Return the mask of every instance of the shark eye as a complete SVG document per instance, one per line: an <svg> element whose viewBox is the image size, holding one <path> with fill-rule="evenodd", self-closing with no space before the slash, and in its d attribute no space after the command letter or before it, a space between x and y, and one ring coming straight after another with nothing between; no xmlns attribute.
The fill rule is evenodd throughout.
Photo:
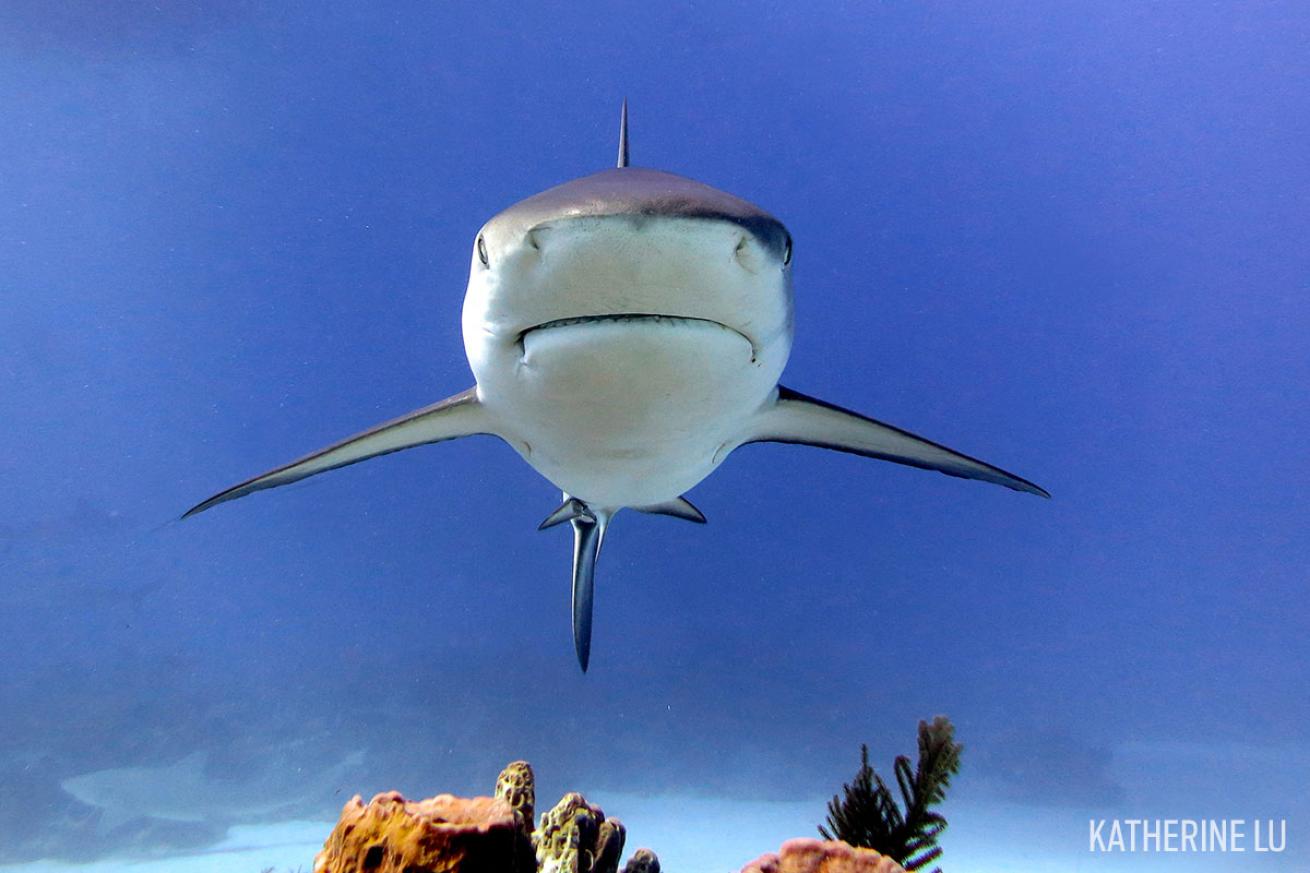
<svg viewBox="0 0 1310 873"><path fill-rule="evenodd" d="M791 237L788 234L785 238L783 256L783 264L788 265L791 263L792 257L793 242Z"/></svg>
<svg viewBox="0 0 1310 873"><path fill-rule="evenodd" d="M489 258L484 237L480 235L477 239L476 246L479 259L483 266L489 266Z"/></svg>

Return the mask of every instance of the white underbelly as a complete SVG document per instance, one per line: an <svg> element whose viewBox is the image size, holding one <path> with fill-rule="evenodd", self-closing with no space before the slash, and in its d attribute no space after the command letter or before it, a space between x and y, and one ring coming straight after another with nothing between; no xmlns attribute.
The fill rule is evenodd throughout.
<svg viewBox="0 0 1310 873"><path fill-rule="evenodd" d="M634 324L607 322L566 326L531 332L525 337L522 355L512 366L479 383L484 403L496 412L519 443L516 447L534 468L563 491L599 507L645 506L678 497L714 470L719 448L738 433L745 418L758 408L774 387L776 372L753 358L752 346L742 335L709 323Z"/></svg>

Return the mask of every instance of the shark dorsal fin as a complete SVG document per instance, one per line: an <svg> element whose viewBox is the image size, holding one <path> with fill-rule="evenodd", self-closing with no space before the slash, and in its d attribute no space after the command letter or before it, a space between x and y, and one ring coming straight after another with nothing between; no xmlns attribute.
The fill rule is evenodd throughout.
<svg viewBox="0 0 1310 873"><path fill-rule="evenodd" d="M629 164L628 110L628 106L626 98L622 102L617 165L618 168L627 168Z"/></svg>

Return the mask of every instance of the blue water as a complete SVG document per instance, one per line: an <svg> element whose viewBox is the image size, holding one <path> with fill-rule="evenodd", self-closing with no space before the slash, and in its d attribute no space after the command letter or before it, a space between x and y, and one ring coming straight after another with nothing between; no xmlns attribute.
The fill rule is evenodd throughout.
<svg viewBox="0 0 1310 873"><path fill-rule="evenodd" d="M0 862L206 846L227 823L139 819L114 829L59 786L69 777L114 768L163 766L204 750L210 778L292 762L284 786L297 814L331 816L354 791L485 792L505 760L533 760L545 802L569 788L778 800L826 796L854 774L862 741L882 769L913 746L916 720L947 713L966 747L951 826L1006 809L1033 821L1043 849L1106 870L1087 850L1087 817L1286 818L1288 851L1238 857L1242 870L1306 869L1310 834L1307 671L1310 328L1310 13L1300 3L574 4L534 11L513 3L176 3L8 0L0 14ZM784 220L795 238L797 337L785 384L918 432L1039 482L1053 501L817 449L748 446L692 492L708 527L626 513L612 527L600 572L591 672L579 674L568 632L568 533L535 531L559 494L498 440L475 438L390 456L176 522L179 513L223 486L471 385L458 323L473 235L486 218L532 192L612 165L620 99L632 102L632 162L690 176L755 201ZM366 761L330 796L299 792L297 779L364 749ZM943 864L987 868L984 847L949 846ZM1169 870L1215 860L1177 856Z"/></svg>

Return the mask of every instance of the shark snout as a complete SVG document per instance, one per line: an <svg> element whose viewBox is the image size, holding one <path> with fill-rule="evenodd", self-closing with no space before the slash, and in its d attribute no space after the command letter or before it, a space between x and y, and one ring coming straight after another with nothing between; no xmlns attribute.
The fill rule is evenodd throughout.
<svg viewBox="0 0 1310 873"><path fill-rule="evenodd" d="M781 230L781 242L772 236L762 237L736 223L708 218L671 218L640 213L624 213L607 216L554 220L531 227L523 234L519 248L524 259L549 258L567 250L570 257L576 256L576 235L592 236L599 247L618 257L639 256L641 247L651 246L660 257L674 257L692 261L702 258L711 263L729 259L753 274L767 269L780 270L789 266L791 251L790 236ZM683 237L682 241L693 245L671 245L670 236Z"/></svg>

